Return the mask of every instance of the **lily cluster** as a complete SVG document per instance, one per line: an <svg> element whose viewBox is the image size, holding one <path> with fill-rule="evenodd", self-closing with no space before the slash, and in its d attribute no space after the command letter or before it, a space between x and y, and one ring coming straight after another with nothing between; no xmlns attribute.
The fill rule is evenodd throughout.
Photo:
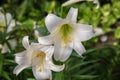
<svg viewBox="0 0 120 80"><path fill-rule="evenodd" d="M7 34L7 33L10 33L13 29L15 25L15 21L12 19L12 17L10 13L6 13L6 14L4 14L0 11L0 31L2 34ZM7 36L5 37L5 40L7 40L8 43L11 46L12 49L14 49L17 46L17 42L16 39L9 39L10 38L10 36ZM10 50L8 46L7 43L2 43L2 42L0 42L0 49L1 49L1 53L6 53L6 52L10 52ZM9 40L8 39L9 39ZM2 40L1 41L2 41Z"/></svg>
<svg viewBox="0 0 120 80"><path fill-rule="evenodd" d="M64 64L62 65L57 65L53 64L52 59L53 54L55 59L55 60L63 62L67 60L71 54L73 49L77 52L80 57L85 51L86 51L84 47L81 42L84 41L91 39L94 35L92 26L91 25L79 24L77 23L77 19L78 9L74 8L70 8L70 9L66 18L64 19L60 18L53 14L48 14L48 15L45 19L45 23L47 28L50 33L48 36L38 37L38 43L33 43L29 44L28 36L25 36L23 39L22 43L24 47L26 50L22 52L16 54L15 57L15 61L17 62L18 66L14 69L14 73L17 75L24 69L27 67L32 66L33 73L36 79L39 80L49 79L52 80L52 75L51 70L58 72L63 70L65 66Z"/></svg>

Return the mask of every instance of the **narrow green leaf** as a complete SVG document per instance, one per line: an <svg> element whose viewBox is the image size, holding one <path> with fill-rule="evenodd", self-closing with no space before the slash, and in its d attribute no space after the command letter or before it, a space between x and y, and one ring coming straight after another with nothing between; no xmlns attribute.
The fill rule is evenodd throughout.
<svg viewBox="0 0 120 80"><path fill-rule="evenodd" d="M73 75L73 77L81 79L92 79L98 77L96 74L96 76L92 75Z"/></svg>
<svg viewBox="0 0 120 80"><path fill-rule="evenodd" d="M77 64L74 65L76 66L74 66L69 69L69 71L74 70L76 68L80 67L84 65L86 65L90 63L94 63L100 60L90 60L92 61L88 61Z"/></svg>

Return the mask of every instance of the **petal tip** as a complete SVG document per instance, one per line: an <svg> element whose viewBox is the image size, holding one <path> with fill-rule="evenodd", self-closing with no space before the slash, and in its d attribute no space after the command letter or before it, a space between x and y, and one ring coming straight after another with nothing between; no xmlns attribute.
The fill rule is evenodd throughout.
<svg viewBox="0 0 120 80"><path fill-rule="evenodd" d="M22 43L25 49L26 47L26 50L29 46L29 36L24 36L22 42Z"/></svg>

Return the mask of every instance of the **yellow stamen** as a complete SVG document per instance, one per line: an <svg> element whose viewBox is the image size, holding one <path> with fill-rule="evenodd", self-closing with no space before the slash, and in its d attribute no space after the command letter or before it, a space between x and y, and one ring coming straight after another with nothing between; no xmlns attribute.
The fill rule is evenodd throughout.
<svg viewBox="0 0 120 80"><path fill-rule="evenodd" d="M44 66L44 61L46 54L43 52L38 52L37 54L36 52L36 57L40 59L39 61L40 63L39 64L39 68L38 66L37 71L41 71L40 72L43 70Z"/></svg>
<svg viewBox="0 0 120 80"><path fill-rule="evenodd" d="M66 48L67 44L67 42L71 42L71 37L62 37L62 38L64 42L62 45L62 47Z"/></svg>
<svg viewBox="0 0 120 80"><path fill-rule="evenodd" d="M47 55L43 52L38 52L37 54L36 52L36 57L45 57Z"/></svg>
<svg viewBox="0 0 120 80"><path fill-rule="evenodd" d="M60 28L59 31L61 35L62 40L64 41L63 46L64 47L66 47L67 43L72 41L72 34L74 30L74 29L71 25L67 24L63 24Z"/></svg>

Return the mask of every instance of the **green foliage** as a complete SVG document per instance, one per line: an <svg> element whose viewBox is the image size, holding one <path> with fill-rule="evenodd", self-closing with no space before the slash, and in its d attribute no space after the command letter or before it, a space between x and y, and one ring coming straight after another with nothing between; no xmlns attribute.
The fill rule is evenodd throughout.
<svg viewBox="0 0 120 80"><path fill-rule="evenodd" d="M39 31L39 32L41 36L44 36L49 34L48 30L47 30L44 22L45 18L48 13L53 13L61 17L65 18L70 7L74 7L78 8L78 23L83 23L93 25L95 28L98 27L102 28L104 30L105 34L108 38L109 39L105 42L100 41L101 35L94 38L84 43L85 46L87 50L87 52L83 54L82 58L78 56L74 50L72 54L69 59L65 62L66 66L64 70L60 72L52 72L53 74L53 80L119 80L120 78L120 26L120 0L110 0L110 2L104 3L99 3L101 4L100 8L96 9L96 5L95 5L91 2L85 2L73 4L66 7L61 7L62 3L66 0L51 0L53 1L47 0L2 0L0 4L1 8L2 6L4 8L0 12L7 13L11 13L16 23L15 26L12 31L8 33L1 31L1 25L0 28L0 44L7 44L10 51L3 54L1 53L2 49L0 49L0 80L35 80L33 75L32 72L31 68L26 69L23 71L17 76L13 74L13 70L17 64L15 63L14 58L14 54L23 50L22 41L23 36L28 35L29 35L32 40L36 42L36 39L34 35L33 23L35 22L40 26L35 29ZM17 45L14 50L9 43L10 42L7 41L12 39L16 39L17 41ZM17 21L20 22L20 25L17 24ZM59 64L59 61L55 63Z"/></svg>
<svg viewBox="0 0 120 80"><path fill-rule="evenodd" d="M120 39L120 27L118 27L115 31L115 38Z"/></svg>

